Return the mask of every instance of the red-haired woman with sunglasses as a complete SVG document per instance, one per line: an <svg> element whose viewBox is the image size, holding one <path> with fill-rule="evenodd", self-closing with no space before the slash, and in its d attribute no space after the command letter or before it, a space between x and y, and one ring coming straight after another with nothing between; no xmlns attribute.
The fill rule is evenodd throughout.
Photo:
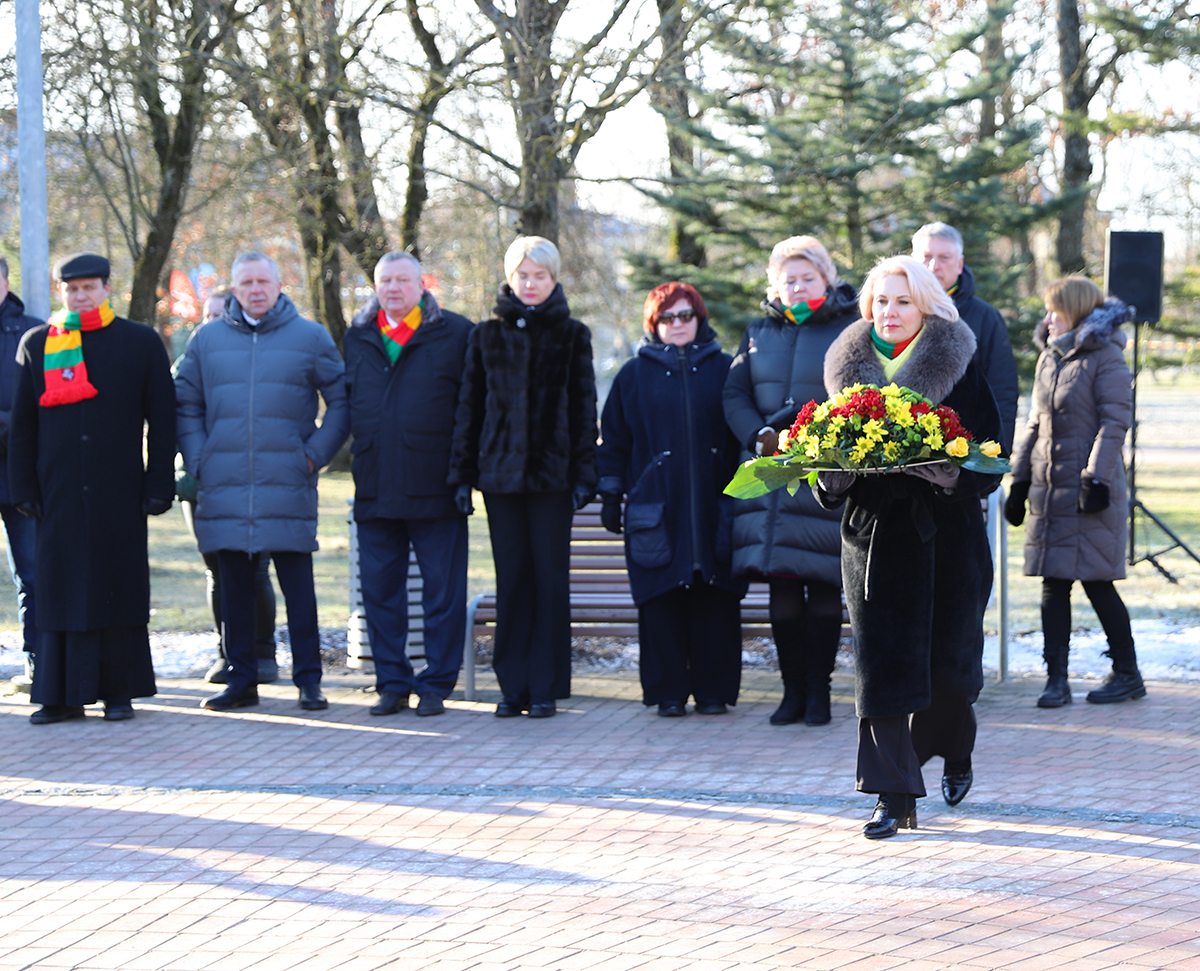
<svg viewBox="0 0 1200 971"><path fill-rule="evenodd" d="M690 285L671 281L652 290L643 307L645 336L612 385L602 416L602 441L597 454L603 523L612 532L624 532L630 584L639 610L640 672L644 703L665 717L683 716L690 696L698 714L722 714L737 701L741 664L740 600L746 588L732 579L730 537L732 502L721 493L736 467L737 448L724 421L721 396L731 357L721 352L700 294Z"/></svg>

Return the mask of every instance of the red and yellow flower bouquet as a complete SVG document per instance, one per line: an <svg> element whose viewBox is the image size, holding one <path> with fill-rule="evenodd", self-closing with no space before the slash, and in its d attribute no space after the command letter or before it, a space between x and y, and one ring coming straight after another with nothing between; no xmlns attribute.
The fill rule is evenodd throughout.
<svg viewBox="0 0 1200 971"><path fill-rule="evenodd" d="M861 474L895 473L907 465L949 461L969 470L991 474L1006 474L1009 463L1000 456L1000 446L994 441L976 442L953 409L932 403L913 390L893 383L885 387L857 384L846 388L821 405L812 400L801 409L791 428L780 436L780 453L748 461L742 465L724 492L739 498L755 498L786 485L794 495L803 476L812 484L819 470L843 470Z"/></svg>

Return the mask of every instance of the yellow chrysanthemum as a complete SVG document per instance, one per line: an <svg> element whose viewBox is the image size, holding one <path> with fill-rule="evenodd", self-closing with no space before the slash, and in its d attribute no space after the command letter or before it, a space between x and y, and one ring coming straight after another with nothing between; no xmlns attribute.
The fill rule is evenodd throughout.
<svg viewBox="0 0 1200 971"><path fill-rule="evenodd" d="M939 429L934 431L929 431L925 436L923 440L926 445L932 450L938 450L943 448L944 444L944 438Z"/></svg>
<svg viewBox="0 0 1200 971"><path fill-rule="evenodd" d="M849 453L849 457L852 462L859 463L869 454L872 449L873 443L864 437L859 439Z"/></svg>
<svg viewBox="0 0 1200 971"><path fill-rule="evenodd" d="M893 441L889 441L883 444L883 456L885 461L892 462L897 461L900 450L900 443Z"/></svg>
<svg viewBox="0 0 1200 971"><path fill-rule="evenodd" d="M862 432L863 436L872 442L880 442L884 439L886 432L885 426L876 419L872 418L863 425Z"/></svg>
<svg viewBox="0 0 1200 971"><path fill-rule="evenodd" d="M992 458L998 457L1001 452L1001 447L997 442L991 441L986 441L980 446L980 450L983 455Z"/></svg>
<svg viewBox="0 0 1200 971"><path fill-rule="evenodd" d="M899 386L894 382L880 389L880 393L884 396L890 398L897 398L902 394Z"/></svg>
<svg viewBox="0 0 1200 971"><path fill-rule="evenodd" d="M817 459L821 451L821 444L820 440L813 436L807 436L804 442L804 453L807 458L812 459Z"/></svg>
<svg viewBox="0 0 1200 971"><path fill-rule="evenodd" d="M945 444L945 450L947 454L954 458L965 458L969 451L969 446L967 440L962 437L957 437Z"/></svg>
<svg viewBox="0 0 1200 971"><path fill-rule="evenodd" d="M830 429L836 432L841 430L846 423L847 419L845 415L838 415L830 419Z"/></svg>
<svg viewBox="0 0 1200 971"><path fill-rule="evenodd" d="M908 428L913 426L914 420L911 409L911 403L896 399L889 399L887 402L888 417L895 423L904 428Z"/></svg>
<svg viewBox="0 0 1200 971"><path fill-rule="evenodd" d="M786 448L791 434L790 429L784 429L779 432L778 439L777 448L779 452L783 452Z"/></svg>
<svg viewBox="0 0 1200 971"><path fill-rule="evenodd" d="M929 412L919 417L918 422L923 429L928 432L940 432L941 426L941 418L935 413Z"/></svg>

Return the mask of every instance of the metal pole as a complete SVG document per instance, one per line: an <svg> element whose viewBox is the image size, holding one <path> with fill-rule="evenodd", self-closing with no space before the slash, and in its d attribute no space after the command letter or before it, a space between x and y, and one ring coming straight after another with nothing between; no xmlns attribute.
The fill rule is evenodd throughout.
<svg viewBox="0 0 1200 971"><path fill-rule="evenodd" d="M1130 457L1128 471L1128 495L1129 499L1128 520L1128 563L1132 566L1137 562L1135 533L1136 521L1137 487L1136 483L1137 439L1138 422L1137 417L1137 389L1139 373L1140 322L1134 319L1134 337L1132 363L1130 447Z"/></svg>
<svg viewBox="0 0 1200 971"><path fill-rule="evenodd" d="M38 0L16 0L15 9L17 80L18 167L19 173L21 276L20 294L30 315L44 320L50 316L50 265L48 231L48 202L46 180L46 157L43 103L43 83L40 16Z"/></svg>
<svg viewBox="0 0 1200 971"><path fill-rule="evenodd" d="M1008 525L1001 512L997 517L997 537L996 552L998 575L998 595L999 681L1006 680L1008 673L1009 624L1008 573ZM1001 486L996 492L998 510L1002 510L1006 492Z"/></svg>

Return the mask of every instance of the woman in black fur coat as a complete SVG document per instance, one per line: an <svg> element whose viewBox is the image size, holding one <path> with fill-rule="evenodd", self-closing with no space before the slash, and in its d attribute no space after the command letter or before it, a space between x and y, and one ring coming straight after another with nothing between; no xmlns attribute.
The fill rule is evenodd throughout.
<svg viewBox="0 0 1200 971"><path fill-rule="evenodd" d="M863 831L868 838L890 837L901 827L916 828L915 799L925 795L920 765L937 754L946 760L941 788L948 805L963 799L973 780L971 762L976 730L973 704L982 686L983 615L992 582L992 567L979 498L996 488L1000 477L967 471L949 462L882 475L856 476L847 472L821 473L816 489L819 500L831 508L845 501L841 530L843 583L854 636L857 712L860 719L857 790L880 795L872 818ZM975 338L930 271L909 256L885 259L868 276L859 299L864 318L849 326L831 347L825 359L825 385L830 396L855 383L904 386L955 410L977 441L999 438L1001 418L983 373L973 359Z"/></svg>
<svg viewBox="0 0 1200 971"><path fill-rule="evenodd" d="M596 483L595 452L597 436L596 398L590 330L572 317L558 277L561 256L553 243L541 237L520 237L505 254L506 283L500 288L493 317L472 330L457 411L448 482L457 487L455 502L464 515L472 512L471 489L478 488L485 497L497 583L497 618L493 664L503 695L496 716L550 717L556 713L556 700L570 697L569 543L573 512L591 501Z"/></svg>

